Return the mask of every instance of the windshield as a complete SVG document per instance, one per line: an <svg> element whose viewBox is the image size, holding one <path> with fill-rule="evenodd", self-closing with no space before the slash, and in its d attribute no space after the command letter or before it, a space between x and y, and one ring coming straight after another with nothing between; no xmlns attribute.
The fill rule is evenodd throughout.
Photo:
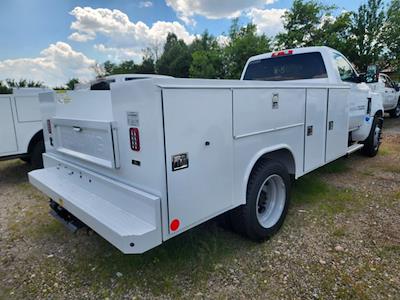
<svg viewBox="0 0 400 300"><path fill-rule="evenodd" d="M264 59L256 60L249 63L244 76L243 80L256 80L273 81L296 80L306 79L327 78L327 72L323 61L322 56L319 52L311 52L313 53L308 53L275 57Z"/></svg>

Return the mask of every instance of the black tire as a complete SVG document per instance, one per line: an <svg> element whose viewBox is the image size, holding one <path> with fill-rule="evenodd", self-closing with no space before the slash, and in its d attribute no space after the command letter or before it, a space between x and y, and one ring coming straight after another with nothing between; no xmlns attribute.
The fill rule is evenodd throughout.
<svg viewBox="0 0 400 300"><path fill-rule="evenodd" d="M31 158L28 156L24 157L19 158L24 162L29 163L31 163Z"/></svg>
<svg viewBox="0 0 400 300"><path fill-rule="evenodd" d="M261 241L269 238L275 234L281 227L287 214L290 196L291 180L287 170L281 163L271 160L263 160L256 165L250 177L248 184L246 198L246 204L234 209L231 214L232 225L235 231L257 241ZM278 219L275 224L267 228L262 226L257 216L260 208L257 200L266 181L270 176L280 177L284 185L284 202L283 209Z"/></svg>
<svg viewBox="0 0 400 300"><path fill-rule="evenodd" d="M362 153L367 156L372 157L376 156L379 150L379 148L381 144L382 133L383 123L383 118L380 116L376 115L373 120L369 136L368 137L363 143L364 143L364 147L362 149ZM379 128L379 133L377 137L376 135L376 129Z"/></svg>
<svg viewBox="0 0 400 300"><path fill-rule="evenodd" d="M43 160L42 155L45 151L45 147L44 142L43 140L40 140L33 146L30 158L31 160L32 169L39 169L43 168Z"/></svg>
<svg viewBox="0 0 400 300"><path fill-rule="evenodd" d="M397 104L396 108L390 111L389 112L390 117L393 118L399 118L400 116L400 98Z"/></svg>

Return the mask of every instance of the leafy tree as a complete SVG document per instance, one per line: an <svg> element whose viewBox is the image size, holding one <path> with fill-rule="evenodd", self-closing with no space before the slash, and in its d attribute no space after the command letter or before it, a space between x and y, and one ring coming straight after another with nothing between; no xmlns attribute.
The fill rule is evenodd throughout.
<svg viewBox="0 0 400 300"><path fill-rule="evenodd" d="M190 77L197 78L207 78L212 79L221 78L223 75L223 70L222 59L220 51L213 50L207 51L201 50L193 53L192 56L192 62L190 66Z"/></svg>
<svg viewBox="0 0 400 300"><path fill-rule="evenodd" d="M345 55L345 56L350 58L354 56L354 43L352 39L352 34L351 30L352 22L352 14L348 12L345 12L336 17L327 17L323 18L322 23L319 29L315 32L314 39L314 46L327 46L335 49L339 51Z"/></svg>
<svg viewBox="0 0 400 300"><path fill-rule="evenodd" d="M159 60L157 61L156 66L157 73L177 77L189 77L189 70L192 59L191 54L188 47L183 40L177 38L175 34L169 32L166 42L164 46L164 51Z"/></svg>
<svg viewBox="0 0 400 300"><path fill-rule="evenodd" d="M212 78L210 79L220 78L223 76L223 72L222 51L215 37L211 35L206 31L199 37L201 38L196 38L189 47L192 53L192 62L189 69L190 77L197 78Z"/></svg>
<svg viewBox="0 0 400 300"><path fill-rule="evenodd" d="M18 81L14 79L6 79L6 85L10 88L18 88L37 87L42 87L44 86L43 82L31 80L23 79L21 79Z"/></svg>
<svg viewBox="0 0 400 300"><path fill-rule="evenodd" d="M229 34L230 41L224 49L223 54L224 68L225 78L232 79L239 79L243 68L249 57L259 54L271 51L270 40L265 34L259 35L256 32L256 25L250 23L243 27L239 27L237 18L232 23Z"/></svg>
<svg viewBox="0 0 400 300"><path fill-rule="evenodd" d="M334 7L324 5L314 0L305 2L302 0L294 0L291 9L285 12L283 16L284 28L286 32L278 34L276 38L277 45L281 48L294 48L310 46L314 46L317 39L320 34L321 21L328 20ZM326 23L327 26L330 23Z"/></svg>
<svg viewBox="0 0 400 300"><path fill-rule="evenodd" d="M0 81L0 94L10 94L12 93L12 89L7 86L3 81Z"/></svg>
<svg viewBox="0 0 400 300"><path fill-rule="evenodd" d="M80 82L79 79L75 78L73 78L69 80L66 84L67 89L72 90L74 89L75 84L78 84Z"/></svg>
<svg viewBox="0 0 400 300"><path fill-rule="evenodd" d="M383 32L383 39L385 43L386 47L388 51L385 55L385 59L386 63L385 67L391 67L399 72L400 72L400 0L392 0L387 12L387 17Z"/></svg>
<svg viewBox="0 0 400 300"><path fill-rule="evenodd" d="M349 57L359 70L365 70L369 64L378 62L384 48L383 39L383 30L385 19L384 3L383 0L368 0L367 4L361 4L357 12L353 13L351 32L354 40L355 52L351 55ZM400 26L397 22L396 27Z"/></svg>

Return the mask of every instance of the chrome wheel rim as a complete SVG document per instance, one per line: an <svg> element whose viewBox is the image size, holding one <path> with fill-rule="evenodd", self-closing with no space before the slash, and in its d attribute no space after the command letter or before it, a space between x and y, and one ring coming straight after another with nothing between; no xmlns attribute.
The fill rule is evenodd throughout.
<svg viewBox="0 0 400 300"><path fill-rule="evenodd" d="M281 176L275 174L268 177L263 183L260 188L257 196L256 211L258 221L261 226L265 228L270 228L274 226L279 220L283 212L285 204L286 198L286 189L285 184Z"/></svg>

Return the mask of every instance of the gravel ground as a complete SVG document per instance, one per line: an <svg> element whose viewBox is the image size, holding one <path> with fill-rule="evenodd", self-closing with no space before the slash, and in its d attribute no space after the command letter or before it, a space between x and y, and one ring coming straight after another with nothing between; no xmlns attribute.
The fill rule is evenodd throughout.
<svg viewBox="0 0 400 300"><path fill-rule="evenodd" d="M263 243L253 243L217 225L217 221L211 221L177 237L142 255L123 255L100 237L92 232L83 230L73 235L49 216L46 197L28 184L27 179L28 166L18 160L0 162L0 299L66 299L76 299L207 298L320 299L400 299L400 120L387 119L385 123L385 139L379 155L371 159L355 154L348 158L344 158L304 177L295 184L290 211L282 230L272 239Z"/></svg>

